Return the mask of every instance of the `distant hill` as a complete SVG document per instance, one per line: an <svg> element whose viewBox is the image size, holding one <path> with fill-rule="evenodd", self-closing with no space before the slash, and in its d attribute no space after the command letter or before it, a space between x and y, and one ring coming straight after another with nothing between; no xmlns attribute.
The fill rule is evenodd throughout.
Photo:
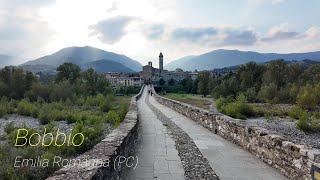
<svg viewBox="0 0 320 180"><path fill-rule="evenodd" d="M293 60L295 61L285 61L286 64L298 64L302 66L302 67L306 69L313 65L318 64L320 64L320 61L314 61L306 59L305 60L299 61ZM245 62L244 64L234 65L236 66L231 66L220 68L216 68L210 71L212 71L216 73L224 74L226 73L233 72L237 71L240 67L242 65L246 64ZM270 61L266 61L268 62L261 63L259 64L266 65L267 65L272 62Z"/></svg>
<svg viewBox="0 0 320 180"><path fill-rule="evenodd" d="M171 62L164 66L164 68L170 70L174 70L178 68L182 68L183 70L187 70L183 68L183 67L187 66L184 64L187 64L189 60L190 60L196 57L197 56L191 55L189 56L183 57L172 62Z"/></svg>
<svg viewBox="0 0 320 180"><path fill-rule="evenodd" d="M71 62L75 64L80 65L99 60L104 59L110 60L121 64L134 71L141 71L142 69L142 65L138 62L126 56L117 54L112 52L109 52L99 49L88 46L84 46L86 47L70 47L62 49L57 52L50 55L46 56L40 58L23 64L24 65L47 65L56 67L64 63L65 62Z"/></svg>
<svg viewBox="0 0 320 180"><path fill-rule="evenodd" d="M55 73L57 68L55 66L45 65L21 65L17 67L21 68L26 71L29 71L35 74L36 73L40 72L49 73Z"/></svg>
<svg viewBox="0 0 320 180"><path fill-rule="evenodd" d="M110 72L133 72L135 71L131 69L117 62L116 62L109 60L100 60L92 62L91 62L81 65L81 68L85 70L91 68L95 70L95 71L99 73Z"/></svg>
<svg viewBox="0 0 320 180"><path fill-rule="evenodd" d="M272 53L261 53L249 51L227 50L216 50L201 55L195 56L190 56L179 59L169 63L165 65L165 69L171 70L175 70L176 68L180 68L184 70L192 71L196 69L199 70L209 70L242 64L252 61L259 63L267 62L268 61L278 59L283 59L289 61L295 60L300 61L307 59L315 61L320 61L320 51L316 52L300 53L280 54Z"/></svg>

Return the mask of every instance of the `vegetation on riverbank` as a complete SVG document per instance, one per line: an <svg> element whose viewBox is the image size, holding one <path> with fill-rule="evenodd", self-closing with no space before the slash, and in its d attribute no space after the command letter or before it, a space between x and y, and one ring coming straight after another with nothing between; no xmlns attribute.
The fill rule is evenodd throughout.
<svg viewBox="0 0 320 180"><path fill-rule="evenodd" d="M60 167L53 167L51 162L48 167L37 167L28 166L17 168L12 167L16 157L20 156L24 159L35 159L39 157L52 160L56 156L63 158L73 157L90 149L103 138L107 126L117 127L124 118L128 110L130 100L130 96L114 96L119 92L125 94L135 93L136 89L129 89L125 88L114 90L102 75L97 74L93 69L83 71L76 65L70 63L66 63L57 68L58 74L53 80L45 83L40 81L31 73L18 69L6 67L0 71L0 118L7 118L11 114L16 114L38 118L40 123L45 128L35 129L31 129L27 127L16 127L14 123L9 123L4 127L5 133L1 138L0 153L0 177L7 179L43 179ZM27 145L23 147L16 147L15 144L18 128L24 128L29 131L28 138L32 132L37 132L42 135L45 131L55 134L59 128L55 126L54 121L65 121L69 124L74 124L70 136L81 132L85 138L82 146L70 146L64 145L60 147L52 145L47 147L41 146L33 146ZM80 141L80 139L75 138L75 141ZM33 142L38 139L32 139Z"/></svg>

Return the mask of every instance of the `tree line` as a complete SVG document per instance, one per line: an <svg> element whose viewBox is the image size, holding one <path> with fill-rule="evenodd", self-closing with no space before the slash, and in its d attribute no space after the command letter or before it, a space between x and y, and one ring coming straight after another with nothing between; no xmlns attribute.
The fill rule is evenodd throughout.
<svg viewBox="0 0 320 180"><path fill-rule="evenodd" d="M307 131L320 131L320 113L317 112L320 104L320 64L316 64L306 67L298 63L294 63L281 60L274 60L265 64L259 64L252 62L241 65L235 72L231 71L224 74L217 74L210 71L203 71L199 73L198 77L194 80L187 78L174 85L168 83L163 85L163 91L177 93L187 93L200 94L204 96L210 95L215 98L218 109L222 112L232 117L243 119L254 116L262 116L269 117L274 115L279 116L289 116L295 119L299 120L298 125L299 128ZM291 104L297 106L289 112L281 112L275 109L256 108L247 103L287 104Z"/></svg>

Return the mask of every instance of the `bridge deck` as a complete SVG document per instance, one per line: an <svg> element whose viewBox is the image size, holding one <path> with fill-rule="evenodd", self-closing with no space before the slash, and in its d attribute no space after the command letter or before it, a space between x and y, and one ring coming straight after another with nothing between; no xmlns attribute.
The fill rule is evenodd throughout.
<svg viewBox="0 0 320 180"><path fill-rule="evenodd" d="M165 127L148 106L145 102L147 94L147 88L145 88L143 94L138 102L139 115L140 123L140 133L135 156L138 156L139 160L137 168L134 170L130 169L130 171L127 176L131 180L142 179L147 180L145 179L166 180L180 180L184 179L184 172L183 168L178 152L175 147L175 142L167 133L166 127Z"/></svg>
<svg viewBox="0 0 320 180"><path fill-rule="evenodd" d="M150 103L156 107L191 137L201 152L209 161L212 168L216 173L221 180L284 180L288 178L286 178L271 167L263 162L258 158L234 144L213 133L185 116L157 102L153 96L149 98Z"/></svg>
<svg viewBox="0 0 320 180"><path fill-rule="evenodd" d="M148 106L145 101L149 100L149 102L159 110L184 131L188 134L204 157L209 160L209 164L221 180L286 180L286 178L271 167L263 162L258 158L232 143L213 133L207 129L196 123L187 117L165 106L160 104L151 96L148 98L147 88L145 88L142 96L138 102L138 106L140 122L140 135L135 154L139 159L138 167L134 170L131 169L128 173L128 179L132 180L139 179L168 180L180 180L184 179L184 172L181 160L175 147L175 141L167 134L167 129Z"/></svg>

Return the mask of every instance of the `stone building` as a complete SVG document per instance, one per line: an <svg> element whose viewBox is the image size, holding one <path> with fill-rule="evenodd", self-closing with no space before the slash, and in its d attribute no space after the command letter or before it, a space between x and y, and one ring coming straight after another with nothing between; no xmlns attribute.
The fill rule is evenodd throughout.
<svg viewBox="0 0 320 180"><path fill-rule="evenodd" d="M159 68L154 68L151 61L148 62L148 65L143 66L142 71L138 73L132 73L114 72L110 72L106 73L106 79L114 86L140 86L145 83L157 83L162 77L166 82L172 79L173 79L178 82L184 79L189 77L194 80L198 77L198 72L183 71L182 69L178 68L174 71L172 71L164 70L163 65L164 57L162 53L160 51L159 58Z"/></svg>
<svg viewBox="0 0 320 180"><path fill-rule="evenodd" d="M139 74L135 73L131 73L113 72L109 72L107 73L106 74L106 79L110 82L112 86L116 87L121 86L142 86L144 83L143 79L141 78Z"/></svg>
<svg viewBox="0 0 320 180"><path fill-rule="evenodd" d="M152 62L150 61L147 63L149 64L143 67L143 71L139 74L141 74L141 78L147 83L153 83L157 82L162 78L166 81L173 79L176 81L180 81L186 78L190 77L195 80L198 74L199 73L195 72L183 71L183 70L179 68L174 71L172 71L164 70L163 65L164 56L163 56L162 52L160 52L159 57L159 68L156 68L152 66Z"/></svg>

